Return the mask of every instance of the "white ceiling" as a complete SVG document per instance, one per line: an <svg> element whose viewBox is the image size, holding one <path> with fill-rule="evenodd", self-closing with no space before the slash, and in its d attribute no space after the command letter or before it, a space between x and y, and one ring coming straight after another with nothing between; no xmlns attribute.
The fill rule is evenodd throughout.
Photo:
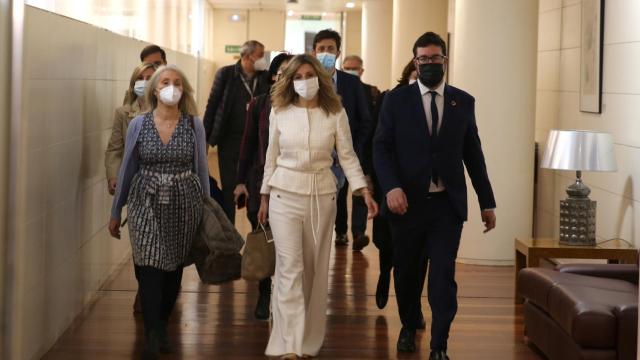
<svg viewBox="0 0 640 360"><path fill-rule="evenodd" d="M288 3L289 0L208 0L211 5L215 8L232 9L257 9L292 10L302 12L337 12L361 9L362 0L297 0L297 4L293 3ZM355 8L351 9L346 8L345 4L350 1L355 3Z"/></svg>

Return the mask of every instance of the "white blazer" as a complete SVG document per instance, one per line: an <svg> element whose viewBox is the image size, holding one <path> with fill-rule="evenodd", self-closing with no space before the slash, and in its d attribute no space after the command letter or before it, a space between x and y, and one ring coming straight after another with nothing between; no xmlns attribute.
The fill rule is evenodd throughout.
<svg viewBox="0 0 640 360"><path fill-rule="evenodd" d="M309 109L292 105L285 109L272 109L270 116L269 143L266 156L261 194L269 194L272 187L295 193L309 195L337 193L337 181L331 170L333 162L332 154L335 147L337 151L339 162L354 192L367 186L359 161L354 151L348 119L344 108L339 113L327 115L320 107Z"/></svg>

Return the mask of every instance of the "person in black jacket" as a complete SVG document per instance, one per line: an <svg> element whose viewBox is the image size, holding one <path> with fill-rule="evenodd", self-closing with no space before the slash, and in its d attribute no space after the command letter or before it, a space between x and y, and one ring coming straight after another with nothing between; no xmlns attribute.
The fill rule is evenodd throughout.
<svg viewBox="0 0 640 360"><path fill-rule="evenodd" d="M383 309L386 305L388 300L391 272L393 265L393 245L391 235L391 231L389 223L384 216L378 215L373 221L373 242L379 251L379 263L380 271L376 289L376 303L379 309ZM371 164L371 179L373 183L374 198L380 203L385 202L385 197L378 182L375 169L372 164L373 161L372 154L373 145L371 141L366 148L366 161ZM397 84L392 90L415 83L417 79L417 75L414 62L410 60L403 70L402 74ZM375 134L378 124L380 109L386 95L390 90L384 90L379 96L372 112L373 124L373 131ZM418 314L417 329L424 329L426 325L421 309ZM426 277L427 266L425 262L422 268L422 280Z"/></svg>
<svg viewBox="0 0 640 360"><path fill-rule="evenodd" d="M235 224L235 206L233 192L236 185L237 169L241 142L248 104L257 96L268 92L270 87L270 79L267 70L267 62L264 56L264 45L257 41L251 40L243 44L240 54L241 58L236 64L223 67L217 73L209 97L203 120L205 128L208 145L218 147L220 179L224 200L223 207L231 222Z"/></svg>
<svg viewBox="0 0 640 360"><path fill-rule="evenodd" d="M372 135L372 122L369 107L361 81L358 77L335 68L336 60L340 55L341 37L336 31L327 29L318 32L314 38L312 54L317 58L332 77L334 88L340 96L349 119L349 124L352 135L353 147L360 161L363 172L368 180L371 169L364 160L365 144ZM337 165L333 170L338 180L338 186L337 211L335 228L336 234L335 245L340 246L348 245L347 230L347 204L348 184L344 179L344 174ZM366 208L355 206L352 210L352 224L353 250L358 251L365 247L369 242L369 238L365 235L367 214ZM356 202L361 200L356 198Z"/></svg>
<svg viewBox="0 0 640 360"><path fill-rule="evenodd" d="M467 192L465 174L466 169L477 195L486 232L492 230L496 224L495 208L496 204L481 145L475 115L475 99L469 94L444 82L447 63L446 45L440 36L430 31L418 38L413 47L414 62L418 71L418 82L392 91L386 95L381 109L373 147L374 164L380 185L386 197L381 211L390 220L394 250L394 284L402 327L397 344L398 352L414 352L419 303L424 284L421 274L422 267L428 260L428 299L432 311L430 360L445 360L450 327L457 311L457 285L455 281L455 263L463 224L467 219Z"/></svg>
<svg viewBox="0 0 640 360"><path fill-rule="evenodd" d="M381 95L380 90L375 86L362 82L366 103L368 107L371 118L372 129L368 138L364 140L363 151L363 163L367 164L366 168L369 169L366 179L369 183L369 187L378 202L375 190L375 183L373 180L373 169L371 157L372 139L377 121L378 102ZM354 238L353 249L357 250L361 249L360 246L364 247L369 241L368 236L364 234L366 231L366 225L367 209L366 205L361 197L352 196L352 212L351 216L352 230ZM363 59L356 55L350 55L345 57L342 63L342 68L344 72L351 74L360 78L364 72ZM374 230L376 226L376 221L374 218Z"/></svg>
<svg viewBox="0 0 640 360"><path fill-rule="evenodd" d="M257 96L249 105L242 141L238 166L237 183L234 193L235 203L240 207L246 206L248 217L253 229L258 228L258 220L257 216L261 200L260 191L264 170L265 156L269 140L269 115L271 111L271 104L270 93ZM269 320L269 310L271 290L271 277L259 281L259 296L254 314L258 320ZM272 59L269 70L270 79L272 84L276 82L293 55L282 53Z"/></svg>

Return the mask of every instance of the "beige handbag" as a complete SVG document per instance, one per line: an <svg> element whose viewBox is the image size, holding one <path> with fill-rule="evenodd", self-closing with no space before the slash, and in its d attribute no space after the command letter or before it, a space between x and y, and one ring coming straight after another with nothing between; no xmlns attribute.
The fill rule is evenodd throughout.
<svg viewBox="0 0 640 360"><path fill-rule="evenodd" d="M273 276L275 269L275 248L273 238L270 227L259 224L258 228L247 235L247 237L242 257L241 270L241 275L244 280L257 281Z"/></svg>

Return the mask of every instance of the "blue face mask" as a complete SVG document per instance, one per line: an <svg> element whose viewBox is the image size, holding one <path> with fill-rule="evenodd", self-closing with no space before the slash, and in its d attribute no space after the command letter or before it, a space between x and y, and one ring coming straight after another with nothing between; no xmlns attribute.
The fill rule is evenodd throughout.
<svg viewBox="0 0 640 360"><path fill-rule="evenodd" d="M146 88L146 85L147 81L145 80L137 80L134 85L134 92L138 97L142 97Z"/></svg>
<svg viewBox="0 0 640 360"><path fill-rule="evenodd" d="M336 55L331 53L323 52L325 53L317 53L316 57L320 62L325 69L331 72L335 67L336 59Z"/></svg>

